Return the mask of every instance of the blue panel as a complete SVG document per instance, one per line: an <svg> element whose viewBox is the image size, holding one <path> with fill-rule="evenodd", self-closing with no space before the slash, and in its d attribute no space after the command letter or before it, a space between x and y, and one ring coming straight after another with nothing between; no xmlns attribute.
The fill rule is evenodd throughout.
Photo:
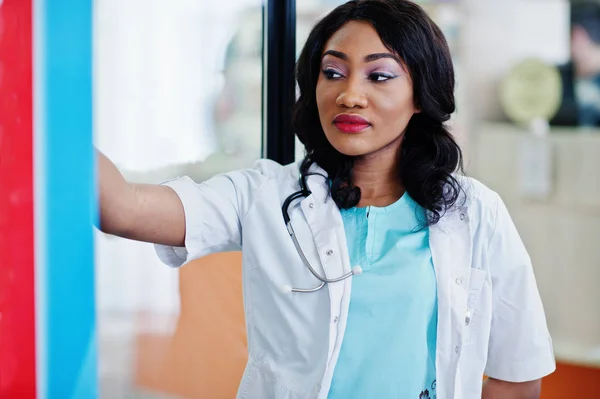
<svg viewBox="0 0 600 399"><path fill-rule="evenodd" d="M94 156L92 142L92 0L36 0L34 13L35 35L35 86L36 194L37 210L36 219L38 256L36 260L38 273L38 329L39 388L37 396L41 399L92 399L97 397L97 360L95 314L93 222L96 216Z"/></svg>

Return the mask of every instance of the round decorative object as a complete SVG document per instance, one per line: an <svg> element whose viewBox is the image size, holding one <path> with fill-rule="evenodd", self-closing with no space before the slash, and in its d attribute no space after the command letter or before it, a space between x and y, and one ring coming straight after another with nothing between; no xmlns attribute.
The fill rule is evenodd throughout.
<svg viewBox="0 0 600 399"><path fill-rule="evenodd" d="M507 116L514 122L527 124L537 119L550 120L556 113L561 105L562 97L562 83L560 73L556 67L547 64L537 59L526 59L514 66L503 81L500 90L500 98L501 104Z"/></svg>

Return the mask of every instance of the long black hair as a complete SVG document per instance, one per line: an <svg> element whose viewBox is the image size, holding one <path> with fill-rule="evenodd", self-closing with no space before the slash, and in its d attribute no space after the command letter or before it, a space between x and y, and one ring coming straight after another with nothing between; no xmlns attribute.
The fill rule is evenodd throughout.
<svg viewBox="0 0 600 399"><path fill-rule="evenodd" d="M407 0L353 0L336 8L319 22L312 30L297 62L296 76L299 87L299 97L294 106L293 123L296 134L305 147L306 155L300 167L302 173L307 174L311 165L315 163L325 170L329 176L332 197L340 209L352 208L358 204L361 196L360 189L352 184L353 158L340 153L328 142L320 122L316 99L316 88L320 70L321 59L325 44L334 33L349 21L364 21L370 23L378 33L384 45L392 52L401 57L412 79L414 104L422 111L414 115L408 123L399 155L398 177L409 195L427 211L427 225L436 224L446 210L455 204L461 193L461 186L452 174L462 169L462 151L444 124L455 110L454 89L455 80L452 61L446 40L438 27L419 6Z"/></svg>

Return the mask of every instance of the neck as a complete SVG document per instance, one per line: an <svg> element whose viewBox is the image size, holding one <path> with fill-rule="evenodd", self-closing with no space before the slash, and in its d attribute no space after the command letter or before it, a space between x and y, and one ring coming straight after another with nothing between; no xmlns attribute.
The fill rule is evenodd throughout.
<svg viewBox="0 0 600 399"><path fill-rule="evenodd" d="M361 189L361 199L358 205L360 207L372 205L380 207L389 205L395 202L402 196L405 191L398 175L398 159L397 154L398 148L381 149L377 153L355 158L353 173L353 184Z"/></svg>

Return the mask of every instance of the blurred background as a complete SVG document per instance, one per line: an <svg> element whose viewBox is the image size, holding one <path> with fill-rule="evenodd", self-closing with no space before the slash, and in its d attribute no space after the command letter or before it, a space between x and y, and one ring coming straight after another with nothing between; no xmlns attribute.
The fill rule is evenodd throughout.
<svg viewBox="0 0 600 399"><path fill-rule="evenodd" d="M421 0L422 4L446 34L456 64L458 109L450 124L466 155L466 173L484 182L504 198L533 260L559 366L557 372L545 381L543 399L600 398L595 382L600 376L600 223L600 61L600 2L556 0ZM93 12L94 144L110 157L130 181L155 183L186 174L200 182L217 173L248 166L264 155L269 122L274 117L266 113L267 82L274 71L267 68L268 36L287 40L291 35L273 33L273 20L265 14L275 0L181 0L168 2L156 0L95 0ZM245 331L242 307L240 253L212 255L176 271L161 264L151 245L120 239L95 231L96 289L100 397L106 399L233 398L245 364ZM313 24L342 0L285 0L292 6L297 56ZM295 145L295 159L303 157L301 145Z"/></svg>

